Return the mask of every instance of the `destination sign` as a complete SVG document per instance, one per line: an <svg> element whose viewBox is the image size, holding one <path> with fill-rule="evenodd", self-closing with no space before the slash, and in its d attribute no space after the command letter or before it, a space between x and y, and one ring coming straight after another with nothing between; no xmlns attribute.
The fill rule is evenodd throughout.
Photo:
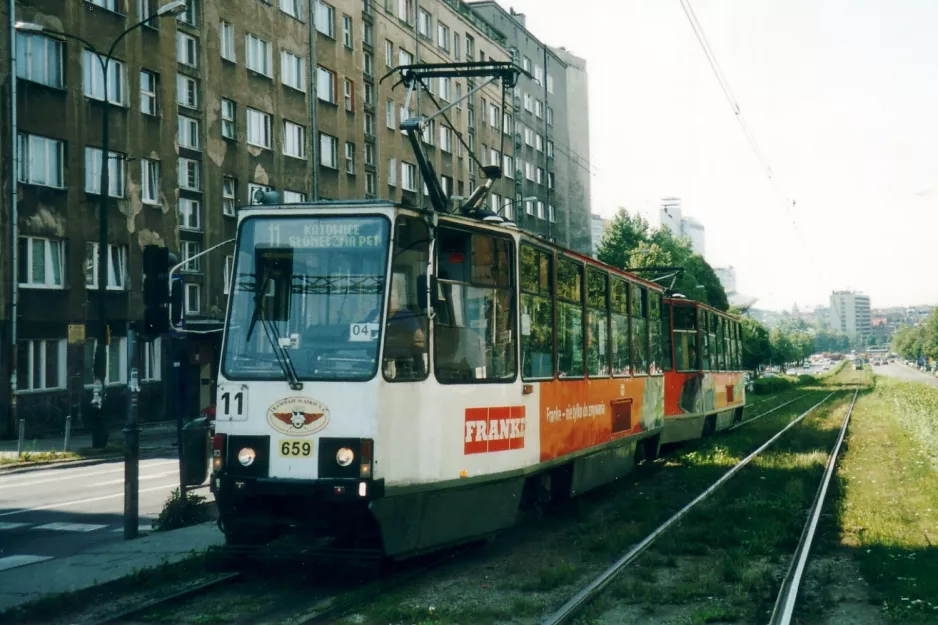
<svg viewBox="0 0 938 625"><path fill-rule="evenodd" d="M304 224L301 234L288 237L289 245L295 248L374 248L383 246L383 237L379 234L370 234L375 230L373 226L367 227L363 232L361 224L336 223Z"/></svg>

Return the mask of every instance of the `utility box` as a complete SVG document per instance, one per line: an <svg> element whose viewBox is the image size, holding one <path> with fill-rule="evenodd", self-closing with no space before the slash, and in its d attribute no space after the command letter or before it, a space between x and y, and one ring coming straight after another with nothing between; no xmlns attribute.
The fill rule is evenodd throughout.
<svg viewBox="0 0 938 625"><path fill-rule="evenodd" d="M183 426L182 435L182 459L181 466L183 482L186 486L197 486L202 484L206 481L209 471L209 462L211 455L210 420L206 417L199 417L188 422Z"/></svg>

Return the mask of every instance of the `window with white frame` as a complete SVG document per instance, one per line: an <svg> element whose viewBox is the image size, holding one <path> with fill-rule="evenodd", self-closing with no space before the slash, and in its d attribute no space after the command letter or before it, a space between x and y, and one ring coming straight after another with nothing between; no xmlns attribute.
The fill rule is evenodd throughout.
<svg viewBox="0 0 938 625"><path fill-rule="evenodd" d="M439 84L438 94L441 100L448 102L450 102L452 98L451 95L451 79L448 77L439 77L438 86Z"/></svg>
<svg viewBox="0 0 938 625"><path fill-rule="evenodd" d="M372 196L372 197L376 195L376 178L374 173L370 172L366 172L365 177L365 191L367 196Z"/></svg>
<svg viewBox="0 0 938 625"><path fill-rule="evenodd" d="M549 73L547 76L547 89L548 93L553 94L554 92L554 83L553 78Z"/></svg>
<svg viewBox="0 0 938 625"><path fill-rule="evenodd" d="M83 71L83 91L85 96L97 100L105 100L105 89L104 74L100 57L89 50L85 50L82 57ZM107 73L107 101L113 104L123 106L127 101L127 95L125 86L126 80L126 68L122 62L111 59L108 64Z"/></svg>
<svg viewBox="0 0 938 625"><path fill-rule="evenodd" d="M287 190L284 190L283 195L283 199L284 203L301 203L306 202L306 194L304 193Z"/></svg>
<svg viewBox="0 0 938 625"><path fill-rule="evenodd" d="M179 158L178 164L179 184L180 189L197 191L201 190L200 181L200 162L195 160L183 158Z"/></svg>
<svg viewBox="0 0 938 625"><path fill-rule="evenodd" d="M523 97L523 101L524 109L528 111L528 112L532 112L533 104L533 99L530 94L524 93Z"/></svg>
<svg viewBox="0 0 938 625"><path fill-rule="evenodd" d="M201 209L199 201L189 198L180 198L178 207L179 215L179 228L182 230L197 231L201 231Z"/></svg>
<svg viewBox="0 0 938 625"><path fill-rule="evenodd" d="M542 134L537 133L535 136L535 146L538 151L544 151L544 142Z"/></svg>
<svg viewBox="0 0 938 625"><path fill-rule="evenodd" d="M141 113L153 116L157 115L158 110L157 103L158 105L157 87L158 81L157 74L143 69L140 73L140 107Z"/></svg>
<svg viewBox="0 0 938 625"><path fill-rule="evenodd" d="M181 115L178 115L178 138L179 146L187 149L200 150L199 128L199 124L198 120Z"/></svg>
<svg viewBox="0 0 938 625"><path fill-rule="evenodd" d="M219 29L219 49L221 58L231 62L236 62L236 38L234 24L221 19Z"/></svg>
<svg viewBox="0 0 938 625"><path fill-rule="evenodd" d="M320 132L320 163L324 166L333 169L338 169L337 163L338 139L339 138Z"/></svg>
<svg viewBox="0 0 938 625"><path fill-rule="evenodd" d="M105 384L110 385L124 384L126 380L126 337L111 337L111 342L106 348L105 371ZM97 343L97 339L89 339L84 342L84 360L83 381L86 386L94 383L94 355Z"/></svg>
<svg viewBox="0 0 938 625"><path fill-rule="evenodd" d="M304 126L285 120L283 132L283 154L296 158L305 159L305 154L306 140L305 135L306 129Z"/></svg>
<svg viewBox="0 0 938 625"><path fill-rule="evenodd" d="M64 145L62 141L34 135L22 134L18 135L19 164L17 177L19 182L29 184L59 188L63 187L64 174L63 170L64 160Z"/></svg>
<svg viewBox="0 0 938 625"><path fill-rule="evenodd" d="M343 15L342 17L343 45L348 48L353 48L353 40L352 35L353 23L352 18L348 15Z"/></svg>
<svg viewBox="0 0 938 625"><path fill-rule="evenodd" d="M269 42L249 33L245 37L245 64L248 69L257 73L268 77L272 77L272 47Z"/></svg>
<svg viewBox="0 0 938 625"><path fill-rule="evenodd" d="M553 125L554 120L553 115L553 110L552 108L548 106L546 110L546 121L548 125Z"/></svg>
<svg viewBox="0 0 938 625"><path fill-rule="evenodd" d="M435 138L434 137L436 129L435 126L435 120L430 120L426 125L422 134L422 139L425 144L430 145L434 145Z"/></svg>
<svg viewBox="0 0 938 625"><path fill-rule="evenodd" d="M526 179L533 182L536 181L536 167L534 163L530 162L525 162L525 175Z"/></svg>
<svg viewBox="0 0 938 625"><path fill-rule="evenodd" d="M534 213L534 201L532 200L526 200L524 201L525 207L525 213L529 215L533 215Z"/></svg>
<svg viewBox="0 0 938 625"><path fill-rule="evenodd" d="M234 259L234 255L226 255L224 263L224 277L223 294L228 295L230 294L232 278L233 278Z"/></svg>
<svg viewBox="0 0 938 625"><path fill-rule="evenodd" d="M497 214L500 212L501 206L501 196L493 192L490 196L491 211Z"/></svg>
<svg viewBox="0 0 938 625"><path fill-rule="evenodd" d="M146 341L142 342L142 348L141 361L142 365L141 372L141 381L148 382L161 380L161 337L157 337L150 341Z"/></svg>
<svg viewBox="0 0 938 625"><path fill-rule="evenodd" d="M431 39L432 18L430 13L422 8L418 9L418 32L424 39Z"/></svg>
<svg viewBox="0 0 938 625"><path fill-rule="evenodd" d="M347 174L353 175L356 173L355 162L355 144L347 141L345 144L345 170Z"/></svg>
<svg viewBox="0 0 938 625"><path fill-rule="evenodd" d="M363 56L363 71L364 75L369 76L373 76L374 70L374 65L373 56L371 53L365 52Z"/></svg>
<svg viewBox="0 0 938 625"><path fill-rule="evenodd" d="M316 0L315 18L316 28L319 32L331 38L335 39L335 8L325 3L320 0Z"/></svg>
<svg viewBox="0 0 938 625"><path fill-rule="evenodd" d="M347 78L343 79L344 101L345 110L348 112L354 112L354 82Z"/></svg>
<svg viewBox="0 0 938 625"><path fill-rule="evenodd" d="M440 128L440 149L451 154L453 150L453 132L451 128L447 126L441 125Z"/></svg>
<svg viewBox="0 0 938 625"><path fill-rule="evenodd" d="M370 46L374 46L374 28L372 24L367 22L363 22L363 43Z"/></svg>
<svg viewBox="0 0 938 625"><path fill-rule="evenodd" d="M440 180L440 184L442 192L444 197L449 198L451 197L453 190L453 178L445 175L441 175Z"/></svg>
<svg viewBox="0 0 938 625"><path fill-rule="evenodd" d="M467 34L466 37L466 61L472 61L474 56L474 40L471 35Z"/></svg>
<svg viewBox="0 0 938 625"><path fill-rule="evenodd" d="M234 217L236 214L237 192L237 181L234 177L223 177L222 188L222 211L224 216Z"/></svg>
<svg viewBox="0 0 938 625"><path fill-rule="evenodd" d="M531 59L525 56L524 55L522 64L523 70L530 73L532 64Z"/></svg>
<svg viewBox="0 0 938 625"><path fill-rule="evenodd" d="M535 65L534 70L534 79L537 84L541 85L543 81L543 69L540 65Z"/></svg>
<svg viewBox="0 0 938 625"><path fill-rule="evenodd" d="M461 111L463 107L463 102L461 101L462 97L462 84L458 82L454 82L455 99L457 103L456 108Z"/></svg>
<svg viewBox="0 0 938 625"><path fill-rule="evenodd" d="M544 213L545 206L543 202L541 201L537 201L537 217L541 219L545 219L545 211Z"/></svg>
<svg viewBox="0 0 938 625"><path fill-rule="evenodd" d="M402 21L413 26L415 17L414 10L414 0L397 0L398 4L397 17Z"/></svg>
<svg viewBox="0 0 938 625"><path fill-rule="evenodd" d="M388 99L386 102L386 128L394 130L396 125L395 118L395 105L392 99Z"/></svg>
<svg viewBox="0 0 938 625"><path fill-rule="evenodd" d="M480 119L483 126L487 120L488 110L488 106L486 98L481 98L480 115Z"/></svg>
<svg viewBox="0 0 938 625"><path fill-rule="evenodd" d="M160 179L160 161L145 158L141 160L141 200L144 204L159 205Z"/></svg>
<svg viewBox="0 0 938 625"><path fill-rule="evenodd" d="M460 36L458 33L454 33L453 38L453 50L456 61L460 61L461 57L461 45Z"/></svg>
<svg viewBox="0 0 938 625"><path fill-rule="evenodd" d="M503 132L510 135L513 131L513 116L509 113L505 113L503 116Z"/></svg>
<svg viewBox="0 0 938 625"><path fill-rule="evenodd" d="M85 0L94 5L116 13L123 13L123 6L124 0Z"/></svg>
<svg viewBox="0 0 938 625"><path fill-rule="evenodd" d="M490 156L489 154L490 165L500 165L501 160L499 151L494 147L490 149Z"/></svg>
<svg viewBox="0 0 938 625"><path fill-rule="evenodd" d="M375 103L375 89L373 83L365 83L364 88L364 98L365 104L372 105L372 107ZM354 101L353 106L354 108Z"/></svg>
<svg viewBox="0 0 938 625"><path fill-rule="evenodd" d="M18 340L16 345L18 366L17 391L35 391L65 389L66 385L66 339L54 339L52 340Z"/></svg>
<svg viewBox="0 0 938 625"><path fill-rule="evenodd" d="M554 142L548 139L546 143L547 143L547 156L553 159L554 155Z"/></svg>
<svg viewBox="0 0 938 625"><path fill-rule="evenodd" d="M197 109L198 105L198 84L197 80L179 73L177 76L177 103L181 106L192 109Z"/></svg>
<svg viewBox="0 0 938 625"><path fill-rule="evenodd" d="M271 149L272 144L271 129L271 117L269 114L249 108L247 108L247 142L252 145L268 149Z"/></svg>
<svg viewBox="0 0 938 625"><path fill-rule="evenodd" d="M397 186L397 158L390 158L388 164L388 185L393 187Z"/></svg>
<svg viewBox="0 0 938 625"><path fill-rule="evenodd" d="M503 200L502 207L501 205L502 212L502 216L507 220L511 220L513 217L513 204L510 198L506 196Z"/></svg>
<svg viewBox="0 0 938 625"><path fill-rule="evenodd" d="M176 18L178 22L194 27L199 27L198 0L188 0L184 11L179 14Z"/></svg>
<svg viewBox="0 0 938 625"><path fill-rule="evenodd" d="M554 187L555 180L554 173L552 172L548 172L547 174L547 178L548 188L553 189Z"/></svg>
<svg viewBox="0 0 938 625"><path fill-rule="evenodd" d="M128 246L109 244L107 252L107 290L115 291L126 290L129 286L127 282L127 268ZM86 242L86 250L84 266L85 274L85 285L87 290L95 290L99 288L98 278L99 274L99 258L98 253L99 243Z"/></svg>
<svg viewBox="0 0 938 625"><path fill-rule="evenodd" d="M402 161L401 183L404 190L414 192L417 190L416 183L416 176L417 174L416 165Z"/></svg>
<svg viewBox="0 0 938 625"><path fill-rule="evenodd" d="M201 263L202 257L197 256L201 251L201 245L195 241L184 241L181 242L181 252L182 260L185 264L181 267L181 271L193 273L201 271Z"/></svg>
<svg viewBox="0 0 938 625"><path fill-rule="evenodd" d="M36 237L19 237L18 246L18 278L20 287L60 289L64 288L65 264L65 244L64 240L59 240Z"/></svg>
<svg viewBox="0 0 938 625"><path fill-rule="evenodd" d="M86 146L84 154L85 192L93 194L100 194L102 150ZM123 198L124 194L125 155L115 152L109 152L108 163L109 188L108 193L109 197Z"/></svg>
<svg viewBox="0 0 938 625"><path fill-rule="evenodd" d="M514 172L513 157L507 154L503 156L503 172L505 177L510 179L514 179Z"/></svg>
<svg viewBox="0 0 938 625"><path fill-rule="evenodd" d="M537 118L543 118L543 111L544 107L542 101L538 99L539 100L535 100L535 114Z"/></svg>
<svg viewBox="0 0 938 625"><path fill-rule="evenodd" d="M282 83L292 88L302 92L306 92L306 86L305 82L306 78L305 59L290 52L283 50L281 53L281 75Z"/></svg>
<svg viewBox="0 0 938 625"><path fill-rule="evenodd" d="M258 192L269 192L273 190L272 186L268 186L255 183L248 183L248 197L249 203L253 205L259 203L255 197Z"/></svg>
<svg viewBox="0 0 938 625"><path fill-rule="evenodd" d="M525 144L530 147L534 147L535 143L534 138L535 134L533 130L529 127L525 127L523 132Z"/></svg>
<svg viewBox="0 0 938 625"><path fill-rule="evenodd" d="M300 0L279 0L279 7L281 11L297 19L301 19L301 4Z"/></svg>
<svg viewBox="0 0 938 625"><path fill-rule="evenodd" d="M413 65L414 58L412 54L400 47L398 57L399 55L399 65Z"/></svg>
<svg viewBox="0 0 938 625"><path fill-rule="evenodd" d="M366 136L374 136L375 132L375 119L374 114L367 112L364 115L364 131Z"/></svg>
<svg viewBox="0 0 938 625"><path fill-rule="evenodd" d="M232 139L236 139L236 107L233 101L222 97L221 102L221 133L224 138Z"/></svg>
<svg viewBox="0 0 938 625"><path fill-rule="evenodd" d="M448 53L450 52L450 28L438 20L438 40L437 42L439 47Z"/></svg>
<svg viewBox="0 0 938 625"><path fill-rule="evenodd" d="M501 121L501 117L500 108L494 104L489 104L489 123L492 128L497 130Z"/></svg>
<svg viewBox="0 0 938 625"><path fill-rule="evenodd" d="M64 87L63 70L63 55L64 45L62 41L38 34L16 31L16 74L18 78L60 89Z"/></svg>
<svg viewBox="0 0 938 625"><path fill-rule="evenodd" d="M185 283L185 290L184 307L186 315L196 315L201 313L201 285L196 283Z"/></svg>
<svg viewBox="0 0 938 625"><path fill-rule="evenodd" d="M178 62L191 67L198 67L198 40L190 35L177 31L177 60Z"/></svg>
<svg viewBox="0 0 938 625"><path fill-rule="evenodd" d="M317 96L319 100L335 104L337 95L336 74L333 72L321 66L317 66Z"/></svg>
<svg viewBox="0 0 938 625"><path fill-rule="evenodd" d="M544 180L544 172L543 168L537 167L536 174L536 182L539 184L543 184Z"/></svg>
<svg viewBox="0 0 938 625"><path fill-rule="evenodd" d="M554 206L552 205L548 205L548 217L550 222L554 222L555 221L555 217Z"/></svg>
<svg viewBox="0 0 938 625"><path fill-rule="evenodd" d="M376 152L374 144L366 143L365 146L365 164L371 166L376 166Z"/></svg>
<svg viewBox="0 0 938 625"><path fill-rule="evenodd" d="M393 67L394 48L393 43L389 40L385 40L385 61L387 67Z"/></svg>

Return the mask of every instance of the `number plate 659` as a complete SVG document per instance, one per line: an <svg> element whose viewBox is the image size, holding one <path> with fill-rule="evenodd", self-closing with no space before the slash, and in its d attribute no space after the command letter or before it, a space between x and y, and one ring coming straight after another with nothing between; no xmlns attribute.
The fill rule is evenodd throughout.
<svg viewBox="0 0 938 625"><path fill-rule="evenodd" d="M308 441L286 440L281 440L278 444L278 452L281 457L300 458L307 458L313 456L313 444Z"/></svg>

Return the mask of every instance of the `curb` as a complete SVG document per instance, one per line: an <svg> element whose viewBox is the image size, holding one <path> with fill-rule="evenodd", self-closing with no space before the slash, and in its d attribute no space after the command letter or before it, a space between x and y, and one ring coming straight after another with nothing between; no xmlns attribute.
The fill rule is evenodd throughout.
<svg viewBox="0 0 938 625"><path fill-rule="evenodd" d="M124 454L120 453L85 459L38 462L20 466L0 466L0 477L9 475L32 472L42 470L50 470L90 466L118 461L124 459ZM174 447L160 447L141 450L140 459L148 459L162 452L177 449Z"/></svg>

